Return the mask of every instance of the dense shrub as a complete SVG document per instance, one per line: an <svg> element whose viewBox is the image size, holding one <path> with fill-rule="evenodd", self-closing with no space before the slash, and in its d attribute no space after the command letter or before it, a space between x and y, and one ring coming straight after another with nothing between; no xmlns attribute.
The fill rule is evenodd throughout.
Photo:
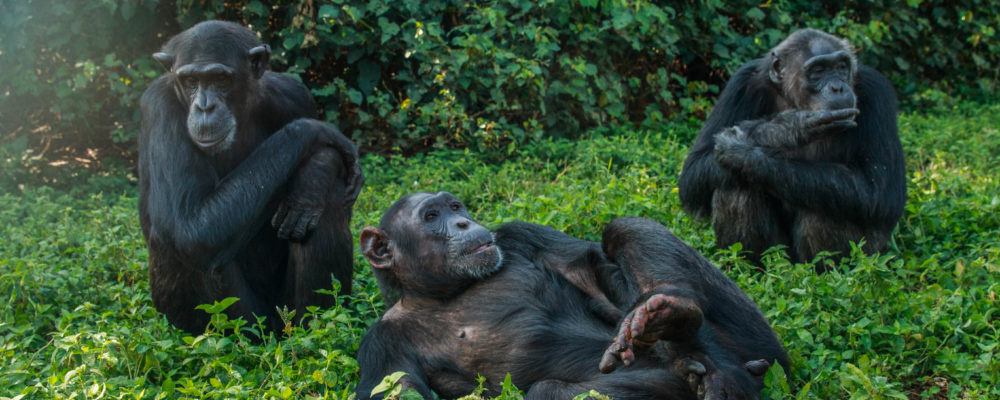
<svg viewBox="0 0 1000 400"><path fill-rule="evenodd" d="M655 131L621 129L576 140L544 139L519 147L520 158L498 163L467 149L432 150L409 158L368 155L361 160L369 179L355 207L352 233L375 224L392 201L409 192L447 190L464 200L473 216L489 228L516 219L546 224L581 238L599 240L602 225L618 215L638 215L658 220L722 268L762 309L788 350L792 363L787 380L773 374L765 399L1000 399L1000 198L1000 165L995 156L1000 148L1000 106L962 106L930 115L906 113L899 119L907 157L909 196L906 211L889 248L881 255L852 254L847 265L823 276L815 274L812 264L791 264L778 253L771 253L766 274L757 271L730 249L716 249L710 224L694 221L681 209L674 187L687 146L675 138L692 134L698 126L677 126ZM204 335L191 336L170 326L151 305L144 247L133 194L101 193L70 197L49 188L30 188L22 195L0 195L0 320L0 399L350 399L358 380L357 345L364 331L385 309L367 262L355 248L355 294L344 306L313 310L302 325L293 326L285 339L251 345L244 336L219 333L237 322L220 320ZM518 394L505 394L500 399L519 400Z"/></svg>
<svg viewBox="0 0 1000 400"><path fill-rule="evenodd" d="M668 119L704 116L721 84L738 65L759 55L794 29L810 26L842 34L860 48L862 60L889 74L907 103L936 104L951 98L995 93L1000 61L996 27L1000 25L1000 3L985 0L941 1L851 1L821 5L803 1L711 1L663 3L646 0L500 0L484 2L449 0L309 0L305 1L157 0L105 0L97 2L56 2L30 0L0 3L0 143L12 162L42 165L46 156L69 147L79 159L93 162L112 154L130 155L138 129L137 97L161 68L148 57L173 33L208 18L235 20L250 25L274 48L273 68L299 76L308 84L330 121L335 121L370 152L409 152L428 147L469 147L478 151L502 151L512 144L540 137L577 137L587 128L633 122L654 129Z"/></svg>

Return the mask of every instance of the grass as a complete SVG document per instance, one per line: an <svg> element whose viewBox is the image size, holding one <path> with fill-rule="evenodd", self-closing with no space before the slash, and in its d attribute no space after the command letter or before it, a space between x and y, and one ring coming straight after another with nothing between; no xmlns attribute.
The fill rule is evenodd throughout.
<svg viewBox="0 0 1000 400"><path fill-rule="evenodd" d="M855 251L847 268L817 276L810 265L789 264L778 251L770 255L767 274L756 273L730 249L715 249L711 227L682 213L674 187L695 124L680 124L655 132L612 129L576 142L548 141L513 148L509 155L483 155L466 151L443 151L406 158L364 158L368 182L356 206L353 232L377 223L382 212L397 198L409 192L448 190L462 198L478 220L489 227L515 219L547 224L582 238L597 239L604 223L621 214L656 218L724 269L757 302L785 344L793 363L787 381L774 377L766 398L872 398L877 399L1000 398L1000 162L1000 106L964 103L954 108L900 116L900 127L908 164L909 202L889 249L882 255L867 256ZM0 337L0 399L320 398L345 399L352 395L358 374L355 356L359 339L384 308L366 262L355 249L355 294L347 307L312 309L304 324L290 329L288 338L253 345L241 335L220 334L225 328L244 324L219 317L205 334L193 337L173 328L152 308L145 267L147 256L138 224L135 189L101 193L102 188L123 186L97 179L68 193L42 187L0 197ZM501 398L520 398L515 390Z"/></svg>

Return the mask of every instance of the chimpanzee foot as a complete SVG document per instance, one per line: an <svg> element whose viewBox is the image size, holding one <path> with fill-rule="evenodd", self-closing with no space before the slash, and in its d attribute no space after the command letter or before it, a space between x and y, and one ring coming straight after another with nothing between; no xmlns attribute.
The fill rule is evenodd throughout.
<svg viewBox="0 0 1000 400"><path fill-rule="evenodd" d="M771 364L764 359L745 362L742 369L716 365L710 358L697 356L701 361L687 357L676 360L674 365L675 373L687 381L692 392L696 394L698 400L718 400L757 399L762 386L759 378L765 374Z"/></svg>
<svg viewBox="0 0 1000 400"><path fill-rule="evenodd" d="M606 350L599 366L600 371L606 374L615 370L619 361L627 367L634 362L636 350L644 350L654 345L658 340L684 340L692 337L702 324L704 314L691 298L655 294L627 314L621 322L619 331L612 343Z"/></svg>
<svg viewBox="0 0 1000 400"><path fill-rule="evenodd" d="M707 371L706 367L701 363L690 358L684 358L676 361L675 366L676 373L687 381L692 391L697 394L699 400L704 399L705 387L704 388L703 378Z"/></svg>

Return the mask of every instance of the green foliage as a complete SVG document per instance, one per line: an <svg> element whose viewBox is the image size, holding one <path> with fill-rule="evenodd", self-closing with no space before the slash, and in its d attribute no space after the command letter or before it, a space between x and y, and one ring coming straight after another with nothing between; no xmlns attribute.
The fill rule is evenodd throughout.
<svg viewBox="0 0 1000 400"><path fill-rule="evenodd" d="M582 140L546 139L512 148L517 157L500 162L468 149L435 151L404 159L367 156L362 161L369 180L355 208L352 232L377 224L382 212L400 196L415 191L449 190L464 200L477 219L491 228L514 219L547 224L581 238L599 240L602 225L618 215L636 215L657 219L721 267L757 302L789 350L791 371L772 366L765 378L765 399L844 398L1000 398L1000 199L1000 166L994 157L1000 145L1000 105L961 104L928 115L906 114L899 119L909 171L909 199L903 219L886 254L868 256L855 249L846 265L821 276L813 273L813 264L790 264L779 249L767 253L768 272L759 274L738 255L738 248L715 249L710 225L690 219L681 209L674 187L687 146L674 137L691 137L698 126L670 125L654 131L615 128L585 135ZM146 271L147 255L137 220L135 193L120 195L65 193L29 186L22 195L0 194L0 287L0 359L0 399L87 398L185 399L260 398L349 399L358 380L357 346L363 333L385 308L366 262L355 248L355 293L344 305L307 311L301 324L288 324L282 341L269 336L256 345L246 338L261 333L259 321L228 320L222 312L229 300L203 307L214 316L205 334L190 336L173 328L152 308ZM511 383L493 382L503 388L500 399L519 399L522 395ZM385 390L395 392L399 376L390 376ZM484 383L468 399L485 398ZM815 263L831 262L823 255ZM413 394L400 390L400 399Z"/></svg>
<svg viewBox="0 0 1000 400"><path fill-rule="evenodd" d="M742 63L760 56L795 28L816 27L844 36L859 48L862 61L880 69L893 80L906 106L919 107L996 96L1000 63L1000 3L985 0L939 1L852 1L819 5L803 1L710 1L665 3L646 0L565 1L351 0L269 1L257 0L107 0L84 2L21 1L0 2L0 169L0 176L22 183L54 177L50 161L69 160L95 168L115 157L132 158L139 128L138 97L162 68L149 56L172 34L210 17L249 24L274 50L273 69L297 75L310 87L326 119L337 124L369 152L410 154L429 148L467 148L491 154L491 160L503 159L505 149L541 138L578 138L591 128L633 124L645 130L677 118L704 117L724 80Z"/></svg>
<svg viewBox="0 0 1000 400"><path fill-rule="evenodd" d="M23 176L9 176L21 183L38 179L50 183L61 178L48 161L69 159L98 170L103 162L128 156L139 128L138 100L143 91L162 69L149 55L163 40L164 33L176 30L176 24L162 20L162 12L173 4L156 0L111 0L72 2L34 0L0 1L0 75L0 177L11 174L6 171L15 166L23 167Z"/></svg>

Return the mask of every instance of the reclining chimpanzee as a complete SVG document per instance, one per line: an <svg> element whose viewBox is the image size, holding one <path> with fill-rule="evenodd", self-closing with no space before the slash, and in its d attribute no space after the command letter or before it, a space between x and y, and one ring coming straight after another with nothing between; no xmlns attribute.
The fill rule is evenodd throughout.
<svg viewBox="0 0 1000 400"><path fill-rule="evenodd" d="M503 225L494 234L472 220L461 202L450 193L415 193L398 200L386 212L378 228L368 227L361 232L361 248L382 284L399 290L401 297L366 334L358 350L361 378L356 391L359 399L382 398L370 392L385 376L396 371L406 372L400 383L431 399L434 393L447 398L468 394L477 387L477 376L484 376L486 388L494 394L508 372L516 386L527 391L527 398L566 399L593 389L617 399L687 399L756 398L763 386L761 376L775 359L788 369L788 358L770 326L752 301L729 279L659 223L639 218L619 218L605 228L602 244L578 240L549 227L517 222Z"/></svg>

